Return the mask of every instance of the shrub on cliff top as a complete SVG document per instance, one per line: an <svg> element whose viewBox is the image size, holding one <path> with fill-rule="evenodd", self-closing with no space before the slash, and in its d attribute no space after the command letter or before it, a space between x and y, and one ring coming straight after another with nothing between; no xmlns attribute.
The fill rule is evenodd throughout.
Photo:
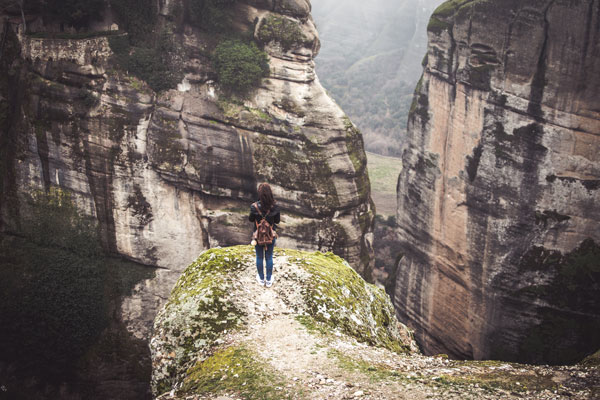
<svg viewBox="0 0 600 400"><path fill-rule="evenodd" d="M238 39L230 39L222 42L217 46L213 54L213 63L216 70L219 82L225 91L234 92L241 94L247 93L251 89L259 85L262 78L267 76L269 72L269 64L267 54L259 49L254 42L246 43Z"/></svg>
<svg viewBox="0 0 600 400"><path fill-rule="evenodd" d="M456 11L466 4L474 1L472 0L448 0L440 5L436 9L433 14L434 17L443 18L449 17L453 15Z"/></svg>
<svg viewBox="0 0 600 400"><path fill-rule="evenodd" d="M291 19L274 15L269 15L268 17L264 18L258 31L258 39L265 44L275 40L280 43L284 51L285 51L306 41L307 39L302 32L297 22Z"/></svg>
<svg viewBox="0 0 600 400"><path fill-rule="evenodd" d="M224 32L230 26L230 19L226 11L226 8L234 4L236 0L189 0L188 5L187 15L190 22L209 32Z"/></svg>
<svg viewBox="0 0 600 400"><path fill-rule="evenodd" d="M146 82L151 88L157 92L173 88L182 78L182 74L180 66L176 62L176 51L171 37L168 32L163 31L158 40L154 44L132 47L127 36L119 36L109 37L109 42L111 49L115 55L115 61L120 68Z"/></svg>

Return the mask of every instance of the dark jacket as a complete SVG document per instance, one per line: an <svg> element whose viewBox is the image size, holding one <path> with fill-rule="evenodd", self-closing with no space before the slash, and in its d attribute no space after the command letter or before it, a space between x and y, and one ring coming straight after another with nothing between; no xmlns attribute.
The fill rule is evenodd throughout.
<svg viewBox="0 0 600 400"><path fill-rule="evenodd" d="M280 210L279 206L275 204L271 209L266 217L265 214L268 210L263 210L261 203L257 201L257 203L263 215L266 219L268 223L272 225L274 230L278 229L277 228L277 224L280 223ZM256 225L255 221L259 222L263 219L256 209L253 204L250 208L249 221L253 223L253 231L257 230L256 229Z"/></svg>

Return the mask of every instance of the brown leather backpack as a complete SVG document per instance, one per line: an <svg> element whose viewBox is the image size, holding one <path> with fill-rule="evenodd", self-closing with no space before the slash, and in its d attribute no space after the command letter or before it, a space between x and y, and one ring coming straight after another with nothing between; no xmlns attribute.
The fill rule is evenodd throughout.
<svg viewBox="0 0 600 400"><path fill-rule="evenodd" d="M266 216L270 213L270 208L264 216L258 206L258 203L254 203L253 205L260 215L262 219L259 221L255 221L257 228L253 235L258 245L263 246L267 246L273 243L274 235L273 227L271 225L266 219Z"/></svg>

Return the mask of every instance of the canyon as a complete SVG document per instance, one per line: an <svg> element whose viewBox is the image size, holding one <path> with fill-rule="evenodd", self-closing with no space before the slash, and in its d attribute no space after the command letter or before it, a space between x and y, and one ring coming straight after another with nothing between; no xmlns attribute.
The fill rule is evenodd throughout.
<svg viewBox="0 0 600 400"><path fill-rule="evenodd" d="M47 290L48 304L73 295L78 317L91 309L98 320L83 327L96 342L71 363L84 374L39 384L35 375L0 383L10 391L25 388L62 398L150 398L150 372L154 373L153 394L167 398L186 381L191 396L204 396L200 386L214 375L189 375L191 367L202 369L213 355L241 356L250 366L263 365L268 348L249 346L260 356L247 358L247 340L287 329L299 343L277 342L281 346L301 346L294 354L316 369L321 363L344 378L336 388L314 383L311 371L289 370L276 359L267 360L286 370L286 386L301 372L304 389L316 386L320 394L356 395L350 384L354 373L377 396L450 393L455 399L470 391L491 397L514 393L525 377L547 377L534 390L550 399L563 381L564 398L576 393L593 398L597 393L597 354L578 366L554 368L451 361L447 359L493 359L541 364L574 364L600 349L600 196L600 5L598 1L538 0L449 0L436 9L428 25L429 45L410 111L397 192L397 216L387 222L386 248L397 255L386 288L392 302L372 282L375 207L371 199L362 134L321 85L314 68L320 44L309 0L200 0L201 13L182 0L158 2L117 1L77 29L31 14L3 19L0 60L0 291L20 313L20 289ZM260 182L270 182L282 212L277 265L282 271L281 286L265 293L249 290L254 278L251 247L231 247L250 242L248 211ZM269 66L249 90L236 93L218 67L221 45L256 58L243 65L260 70L267 61ZM373 372L394 387L389 393L372 384ZM495 392L472 386L493 375ZM14 373L13 365L0 359L0 377ZM229 338L239 345L234 352L218 353ZM148 17L151 23L138 25L131 15ZM264 301L274 314L251 305ZM345 359L339 349L349 350L354 359ZM256 323L256 331L240 329ZM0 336L0 346L12 346Z"/></svg>

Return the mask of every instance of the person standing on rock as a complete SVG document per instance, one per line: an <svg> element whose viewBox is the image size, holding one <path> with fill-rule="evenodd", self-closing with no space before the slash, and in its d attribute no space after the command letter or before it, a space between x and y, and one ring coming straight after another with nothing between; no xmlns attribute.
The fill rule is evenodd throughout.
<svg viewBox="0 0 600 400"><path fill-rule="evenodd" d="M251 205L250 210L249 221L253 223L253 238L252 243L255 247L256 253L257 277L256 278L258 283L267 287L273 286L273 251L277 236L276 231L277 225L280 221L280 210L273 196L270 185L266 183L261 183L258 188L258 193L259 201ZM263 269L264 261L266 258L266 278Z"/></svg>

